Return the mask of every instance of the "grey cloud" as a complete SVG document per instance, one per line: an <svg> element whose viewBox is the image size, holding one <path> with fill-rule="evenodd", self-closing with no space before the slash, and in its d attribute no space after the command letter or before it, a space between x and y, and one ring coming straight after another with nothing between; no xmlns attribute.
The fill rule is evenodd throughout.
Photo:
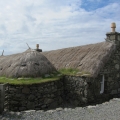
<svg viewBox="0 0 120 120"><path fill-rule="evenodd" d="M33 17L27 14L26 16L28 20L28 21L32 22L36 21L36 18Z"/></svg>
<svg viewBox="0 0 120 120"><path fill-rule="evenodd" d="M4 24L0 25L0 30L4 31L5 32L6 32L6 28Z"/></svg>
<svg viewBox="0 0 120 120"><path fill-rule="evenodd" d="M34 1L33 0L25 2L26 1L21 0L21 1L16 2L16 6L12 6L12 4L10 4L12 8L12 12L13 11L17 10L10 15L12 15L9 19L8 17L9 11L7 11L7 16L5 13L3 8L3 15L4 15L0 20L1 24L0 29L6 32L0 33L0 44L1 42L0 51L2 51L4 47L5 49L5 54L9 54L26 51L27 47L26 43L28 43L31 48L35 48L35 45L38 43L43 50L44 51L48 50L64 48L69 47L81 45L93 43L104 41L105 36L106 32L110 32L110 23L114 21L118 24L117 27L117 31L120 31L120 26L119 22L120 18L118 14L118 12L120 9L120 4L116 5L116 9L115 11L114 7L115 4L111 4L104 7L98 10L92 11L93 12L88 12L81 8L80 4L79 0L65 0L63 1L57 0L53 2L53 0L49 0L43 1L43 3L38 0L34 3ZM114 15L112 18L110 15L111 11ZM10 24L5 24L5 20L9 23ZM14 9L18 7L20 9ZM107 8L111 8L112 9L107 9ZM77 6L78 1L79 3Z"/></svg>

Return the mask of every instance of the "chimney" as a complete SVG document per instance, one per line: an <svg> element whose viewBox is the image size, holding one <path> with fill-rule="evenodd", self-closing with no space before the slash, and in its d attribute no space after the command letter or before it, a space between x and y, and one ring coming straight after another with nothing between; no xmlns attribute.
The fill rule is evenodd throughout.
<svg viewBox="0 0 120 120"><path fill-rule="evenodd" d="M36 49L39 49L39 44L36 44Z"/></svg>
<svg viewBox="0 0 120 120"><path fill-rule="evenodd" d="M114 22L112 23L111 24L111 32L106 33L106 39L104 40L111 42L115 42L118 46L120 43L119 44L120 41L120 33L115 31L116 25L116 23Z"/></svg>
<svg viewBox="0 0 120 120"><path fill-rule="evenodd" d="M116 24L117 23L112 22L114 23L111 23L112 32L115 32Z"/></svg>
<svg viewBox="0 0 120 120"><path fill-rule="evenodd" d="M39 49L39 44L36 44L36 51L41 52L42 52L42 49Z"/></svg>

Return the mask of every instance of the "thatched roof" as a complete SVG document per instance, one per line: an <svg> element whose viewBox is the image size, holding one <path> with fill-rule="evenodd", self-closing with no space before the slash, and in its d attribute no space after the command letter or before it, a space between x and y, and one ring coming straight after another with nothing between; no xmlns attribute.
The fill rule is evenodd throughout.
<svg viewBox="0 0 120 120"><path fill-rule="evenodd" d="M29 49L28 50L22 53L16 54L5 56L0 56L0 76L13 77L41 77L43 75L51 73L54 71L56 71L55 67L51 64L47 58L39 52L35 50Z"/></svg>
<svg viewBox="0 0 120 120"><path fill-rule="evenodd" d="M41 54L45 55L56 68L56 69L67 68L76 68L80 70L81 72L90 73L92 77L96 77L101 69L107 61L115 49L115 47L114 43L106 42L100 42L102 43L93 44L82 46L67 48L57 50L47 51L49 52L44 52Z"/></svg>

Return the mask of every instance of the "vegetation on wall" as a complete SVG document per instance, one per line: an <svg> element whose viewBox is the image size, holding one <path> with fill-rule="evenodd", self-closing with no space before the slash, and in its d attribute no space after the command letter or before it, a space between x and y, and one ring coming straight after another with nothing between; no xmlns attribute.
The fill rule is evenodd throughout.
<svg viewBox="0 0 120 120"><path fill-rule="evenodd" d="M77 69L69 68L68 69L64 68L62 69L60 69L59 72L64 75L68 75L77 76L85 76L90 77L90 73L85 71L81 71Z"/></svg>
<svg viewBox="0 0 120 120"><path fill-rule="evenodd" d="M68 68L69 69L64 68L62 69L60 69L59 72L64 75L75 75L80 71L78 69Z"/></svg>
<svg viewBox="0 0 120 120"><path fill-rule="evenodd" d="M51 81L59 80L61 78L59 77L45 78L23 78L25 77L21 78L12 78L0 77L0 84L5 83L13 84L18 85L16 84L21 85L26 85L37 84Z"/></svg>
<svg viewBox="0 0 120 120"><path fill-rule="evenodd" d="M69 68L68 69L64 68L65 69L61 69L57 72L52 73L54 74L45 74L44 76L36 78L32 78L30 77L28 78L24 77L18 78L14 78L0 77L0 84L3 83L15 84L28 85L33 84L37 84L45 82L53 81L58 80L64 75L80 76L85 76L89 77L91 75L87 72L81 72L77 69Z"/></svg>

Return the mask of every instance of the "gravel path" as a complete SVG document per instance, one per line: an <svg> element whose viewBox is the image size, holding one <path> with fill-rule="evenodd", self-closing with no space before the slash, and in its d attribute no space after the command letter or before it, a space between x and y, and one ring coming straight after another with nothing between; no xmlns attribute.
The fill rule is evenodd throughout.
<svg viewBox="0 0 120 120"><path fill-rule="evenodd" d="M120 98L114 98L108 102L102 103L104 104L99 104L95 106L80 107L76 107L75 109L69 108L58 108L55 110L49 110L45 112L40 110L38 111L33 110L29 111L19 112L5 112L1 115L0 116L0 120L120 120Z"/></svg>

